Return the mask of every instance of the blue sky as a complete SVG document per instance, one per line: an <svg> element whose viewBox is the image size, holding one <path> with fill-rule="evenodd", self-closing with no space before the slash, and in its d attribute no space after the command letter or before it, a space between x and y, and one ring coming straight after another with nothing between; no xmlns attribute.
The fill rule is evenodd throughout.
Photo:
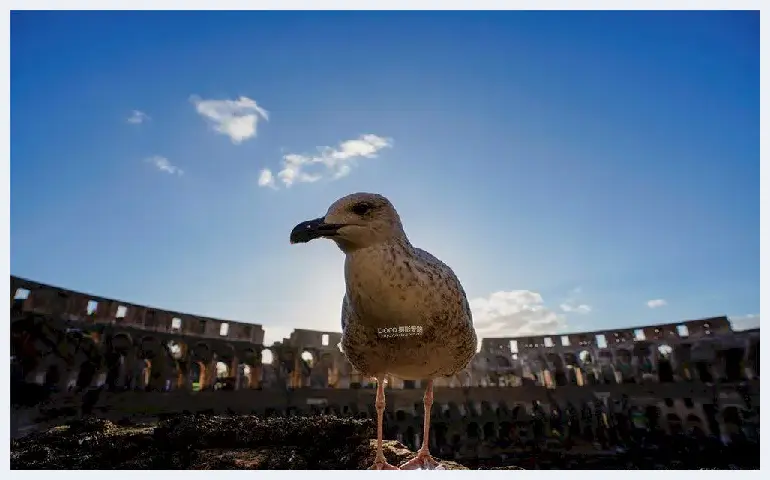
<svg viewBox="0 0 770 480"><path fill-rule="evenodd" d="M264 325L271 341L298 327L337 330L343 288L342 255L330 241L290 246L287 234L297 222L323 214L333 200L352 191L385 193L398 208L413 243L434 253L455 269L471 299L481 336L497 336L611 328L728 314L745 326L759 324L759 14L750 12L460 12L238 12L15 12L11 17L11 269L15 275L133 302Z"/></svg>

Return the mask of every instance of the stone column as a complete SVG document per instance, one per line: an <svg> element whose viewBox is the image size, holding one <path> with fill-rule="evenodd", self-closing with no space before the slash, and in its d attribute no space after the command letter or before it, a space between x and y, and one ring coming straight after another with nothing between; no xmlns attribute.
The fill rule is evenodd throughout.
<svg viewBox="0 0 770 480"><path fill-rule="evenodd" d="M261 363L259 363L249 367L251 368L249 379L249 383L248 388L251 389L257 389L259 386L261 379L262 381L263 368Z"/></svg>
<svg viewBox="0 0 770 480"><path fill-rule="evenodd" d="M205 388L212 389L215 384L217 380L217 367L218 359L216 354L212 354L211 360L205 364L206 368ZM203 382L201 382L201 388L204 388Z"/></svg>
<svg viewBox="0 0 770 480"><path fill-rule="evenodd" d="M230 363L230 371L232 372L231 376L233 377L234 381L234 390L240 390L240 384L241 376L240 365L238 357L234 355Z"/></svg>

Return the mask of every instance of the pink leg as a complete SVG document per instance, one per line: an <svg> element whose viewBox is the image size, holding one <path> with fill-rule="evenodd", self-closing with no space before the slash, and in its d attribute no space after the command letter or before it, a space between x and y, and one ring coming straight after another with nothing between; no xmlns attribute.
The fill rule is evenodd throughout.
<svg viewBox="0 0 770 480"><path fill-rule="evenodd" d="M433 381L431 378L428 382L424 397L424 428L422 445L416 457L402 464L399 468L403 470L416 469L444 469L444 467L430 455L429 449L431 408L433 403Z"/></svg>
<svg viewBox="0 0 770 480"><path fill-rule="evenodd" d="M378 384L376 396L377 428L377 449L374 464L368 469L383 470L398 470L398 468L388 463L384 456L383 452L382 439L383 433L382 429L383 417L385 406L384 383L384 376L380 375L377 379Z"/></svg>

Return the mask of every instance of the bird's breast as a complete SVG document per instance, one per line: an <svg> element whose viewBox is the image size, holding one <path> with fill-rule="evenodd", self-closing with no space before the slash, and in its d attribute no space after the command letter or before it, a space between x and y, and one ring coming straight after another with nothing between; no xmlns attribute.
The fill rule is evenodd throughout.
<svg viewBox="0 0 770 480"><path fill-rule="evenodd" d="M352 307L363 322L379 327L396 326L407 326L410 321L414 322L427 313L426 308L426 300L431 290L425 278L421 278L420 273L410 260L406 260L390 251L384 249L347 257L345 271L347 294Z"/></svg>

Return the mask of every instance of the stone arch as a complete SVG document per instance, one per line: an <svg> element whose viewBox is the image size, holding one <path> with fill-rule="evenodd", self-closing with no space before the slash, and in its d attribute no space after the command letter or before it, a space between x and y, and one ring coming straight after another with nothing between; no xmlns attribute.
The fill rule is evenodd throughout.
<svg viewBox="0 0 770 480"><path fill-rule="evenodd" d="M635 383L635 377L633 369L633 355L630 350L623 348L616 349L615 360L615 368L619 371L621 383Z"/></svg>
<svg viewBox="0 0 770 480"><path fill-rule="evenodd" d="M670 434L678 434L683 432L683 427L681 419L677 414L673 413L667 413L666 418L667 426Z"/></svg>
<svg viewBox="0 0 770 480"><path fill-rule="evenodd" d="M703 433L703 423L702 419L698 416L694 414L688 414L686 418L686 422L687 430L691 433Z"/></svg>
<svg viewBox="0 0 770 480"><path fill-rule="evenodd" d="M495 364L498 368L507 369L505 370L512 368L512 364L510 359L507 357L503 355L496 355L495 358Z"/></svg>
<svg viewBox="0 0 770 480"><path fill-rule="evenodd" d="M586 349L583 349L579 354L579 358L582 366L591 366L593 365L595 361L592 353Z"/></svg>
<svg viewBox="0 0 770 480"><path fill-rule="evenodd" d="M663 383L669 383L674 381L673 373L674 375L673 362L674 350L670 345L663 343L658 346L658 360L657 364L658 376L659 381Z"/></svg>
<svg viewBox="0 0 770 480"><path fill-rule="evenodd" d="M651 343L646 341L638 341L633 346L633 355L639 359L639 360L649 358L651 351L654 346L655 345Z"/></svg>
<svg viewBox="0 0 770 480"><path fill-rule="evenodd" d="M564 363L562 359L558 354L553 353L549 353L546 355L546 359L552 372L552 379L553 383L557 386L564 386L568 384L568 379Z"/></svg>
<svg viewBox="0 0 770 480"><path fill-rule="evenodd" d="M661 416L661 411L659 407L651 405L648 405L645 409L645 415L649 429L655 429L659 427Z"/></svg>
<svg viewBox="0 0 770 480"><path fill-rule="evenodd" d="M470 422L466 428L466 435L469 440L475 440L479 439L481 432L479 426L476 422Z"/></svg>
<svg viewBox="0 0 770 480"><path fill-rule="evenodd" d="M51 363L45 370L43 380L43 385L50 389L58 388L63 378L64 374L61 364Z"/></svg>
<svg viewBox="0 0 770 480"><path fill-rule="evenodd" d="M449 428L447 424L443 422L437 422L431 426L431 431L433 438L433 444L440 449L442 449L448 446L448 434Z"/></svg>
<svg viewBox="0 0 770 480"><path fill-rule="evenodd" d="M744 368L744 358L746 353L744 348L736 347L728 348L719 353L722 358L724 363L724 379L728 382L734 383L739 382L745 377Z"/></svg>
<svg viewBox="0 0 770 480"><path fill-rule="evenodd" d="M513 427L512 423L508 421L501 421L499 425L497 438L505 442L509 442L511 439L511 434Z"/></svg>
<svg viewBox="0 0 770 480"><path fill-rule="evenodd" d="M486 422L483 427L483 439L489 441L493 441L497 440L497 428L493 422Z"/></svg>
<svg viewBox="0 0 770 480"><path fill-rule="evenodd" d="M613 353L607 349L603 349L599 351L597 365L598 366L601 383L606 384L613 384L617 383L616 372Z"/></svg>
<svg viewBox="0 0 770 480"><path fill-rule="evenodd" d="M263 365L271 365L275 362L275 357L273 352L271 348L263 348L260 354L260 360Z"/></svg>
<svg viewBox="0 0 770 480"><path fill-rule="evenodd" d="M115 351L121 353L119 354L126 355L130 351L134 343L132 336L128 333L124 332L119 332L107 338L107 343L110 348Z"/></svg>
<svg viewBox="0 0 770 480"><path fill-rule="evenodd" d="M144 358L140 358L138 364L138 376L136 380L135 385L138 389L147 389L150 385L152 366L152 361L148 359Z"/></svg>
<svg viewBox="0 0 770 480"><path fill-rule="evenodd" d="M179 339L170 339L163 342L164 352L164 359L168 368L167 376L171 382L173 388L182 389L187 389L187 380L189 376L190 361L189 360L189 347L185 342Z"/></svg>
<svg viewBox="0 0 770 480"><path fill-rule="evenodd" d="M580 363L579 359L575 353L571 352L566 352L563 356L566 369L567 385L578 385L578 378L577 371L580 367Z"/></svg>
<svg viewBox="0 0 770 480"><path fill-rule="evenodd" d="M77 366L77 370L76 387L79 389L86 389L91 385L95 378L97 372L97 368L91 361L85 360Z"/></svg>
<svg viewBox="0 0 770 480"><path fill-rule="evenodd" d="M447 407L444 413L444 417L449 420L458 420L462 418L460 411L456 403L451 401L447 403Z"/></svg>
<svg viewBox="0 0 770 480"><path fill-rule="evenodd" d="M735 406L727 406L722 411L722 420L725 428L725 432L728 436L732 437L740 434L741 432L743 422L741 416L739 409Z"/></svg>

